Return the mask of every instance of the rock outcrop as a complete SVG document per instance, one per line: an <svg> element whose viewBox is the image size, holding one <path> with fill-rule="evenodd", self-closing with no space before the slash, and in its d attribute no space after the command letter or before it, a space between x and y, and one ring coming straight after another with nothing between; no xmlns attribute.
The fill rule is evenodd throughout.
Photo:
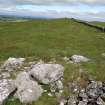
<svg viewBox="0 0 105 105"><path fill-rule="evenodd" d="M33 67L29 70L29 74L34 78L44 84L48 84L58 80L63 76L64 68L62 65L56 64L35 64L37 65L33 65Z"/></svg>
<svg viewBox="0 0 105 105"><path fill-rule="evenodd" d="M42 95L43 91L43 90L40 85L37 85L39 84L35 81L31 80L28 73L27 72L23 72L19 74L18 75L15 81L15 84L17 88L17 93L16 94L18 99L19 97L20 102L25 103L32 103L30 102L35 101Z"/></svg>
<svg viewBox="0 0 105 105"><path fill-rule="evenodd" d="M73 83L73 86L69 86L72 87L74 87L74 89L71 91L73 91L72 95L71 93L66 103L66 105L105 105L105 83L100 81L90 81L88 85L87 84L86 88L80 88L82 87L78 88L77 87L79 86L75 86L75 88L74 85ZM74 91L75 90L77 91Z"/></svg>

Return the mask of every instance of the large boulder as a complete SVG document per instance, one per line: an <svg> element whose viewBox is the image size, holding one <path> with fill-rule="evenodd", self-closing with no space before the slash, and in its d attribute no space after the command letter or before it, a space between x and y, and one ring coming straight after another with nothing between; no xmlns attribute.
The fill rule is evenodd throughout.
<svg viewBox="0 0 105 105"><path fill-rule="evenodd" d="M11 93L15 91L16 88L14 84L14 81L9 79L7 80L8 79L4 79L0 80L0 105L2 105L4 101L8 98Z"/></svg>
<svg viewBox="0 0 105 105"><path fill-rule="evenodd" d="M35 64L37 65L33 65L33 67L29 70L29 74L38 81L39 81L44 84L48 84L52 82L54 82L58 80L63 76L64 68L62 65L56 64Z"/></svg>
<svg viewBox="0 0 105 105"><path fill-rule="evenodd" d="M88 62L90 60L88 58L80 55L74 55L70 57L70 61L71 59L72 61L77 63L80 62Z"/></svg>
<svg viewBox="0 0 105 105"><path fill-rule="evenodd" d="M18 89L16 95L18 99L19 97L20 102L25 103L32 103L30 102L35 101L42 95L43 91L43 90L40 85L37 85L39 84L35 81L31 80L27 72L23 72L19 74L18 75L15 81L15 84L17 88Z"/></svg>
<svg viewBox="0 0 105 105"><path fill-rule="evenodd" d="M12 70L20 68L23 64L25 60L25 58L14 58L10 57L9 59L8 57L8 61L7 59L1 67L1 69L8 71L14 71Z"/></svg>

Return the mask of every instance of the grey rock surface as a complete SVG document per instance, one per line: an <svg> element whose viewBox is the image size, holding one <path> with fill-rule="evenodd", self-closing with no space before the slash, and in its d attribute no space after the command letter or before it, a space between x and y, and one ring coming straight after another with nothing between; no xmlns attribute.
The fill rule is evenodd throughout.
<svg viewBox="0 0 105 105"><path fill-rule="evenodd" d="M7 59L1 67L1 69L8 71L13 71L15 69L21 68L19 67L22 66L25 60L25 58L14 58L10 57L9 59L8 57L8 61Z"/></svg>
<svg viewBox="0 0 105 105"><path fill-rule="evenodd" d="M6 79L11 77L10 73L8 72L2 72L0 76L2 79Z"/></svg>
<svg viewBox="0 0 105 105"><path fill-rule="evenodd" d="M77 105L77 101L78 101L76 96L75 95L71 95L67 103L67 105Z"/></svg>
<svg viewBox="0 0 105 105"><path fill-rule="evenodd" d="M56 95L58 96L59 95L62 93L63 93L63 84L61 80L59 80L50 84L50 91Z"/></svg>
<svg viewBox="0 0 105 105"><path fill-rule="evenodd" d="M78 105L87 105L87 103L83 101L80 101Z"/></svg>
<svg viewBox="0 0 105 105"><path fill-rule="evenodd" d="M27 72L23 72L19 74L18 75L16 79L15 84L17 88L18 89L16 94L17 96L18 99L19 97L20 102L25 103L32 103L30 102L35 101L42 95L43 91L43 90L40 85L37 85L39 84L35 81L31 80L28 73Z"/></svg>
<svg viewBox="0 0 105 105"><path fill-rule="evenodd" d="M75 95L74 91L70 91L72 92L72 95L70 95L70 99L69 97L67 105L105 105L105 92L104 87L105 89L105 83L104 83L100 81L95 81L91 80L93 81L89 81L89 84L87 84L86 88L79 89L79 92L75 92L77 93ZM76 87L76 83L72 83L72 85L70 82L71 87L75 87L74 88Z"/></svg>
<svg viewBox="0 0 105 105"><path fill-rule="evenodd" d="M70 57L70 61L71 59L72 61L77 63L80 62L87 62L91 59L88 59L88 58L81 55L74 55Z"/></svg>
<svg viewBox="0 0 105 105"><path fill-rule="evenodd" d="M9 79L7 80L8 79L4 79L0 80L0 105L4 104L3 103L8 97L16 88L14 84L14 81Z"/></svg>
<svg viewBox="0 0 105 105"><path fill-rule="evenodd" d="M68 100L62 99L60 101L60 105L66 105L67 101Z"/></svg>
<svg viewBox="0 0 105 105"><path fill-rule="evenodd" d="M57 87L59 90L63 90L63 84L61 80L59 80L55 82Z"/></svg>
<svg viewBox="0 0 105 105"><path fill-rule="evenodd" d="M44 84L48 84L55 81L59 80L63 75L64 71L64 67L62 65L56 64L35 64L37 65L33 65L33 67L29 70L29 74L35 78L37 80Z"/></svg>

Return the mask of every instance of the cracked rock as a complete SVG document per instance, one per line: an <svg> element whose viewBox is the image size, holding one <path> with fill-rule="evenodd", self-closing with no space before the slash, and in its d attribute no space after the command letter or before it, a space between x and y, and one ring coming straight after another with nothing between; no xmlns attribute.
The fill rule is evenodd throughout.
<svg viewBox="0 0 105 105"><path fill-rule="evenodd" d="M33 67L31 67L30 71L29 69L29 74L35 79L38 81L39 81L44 84L48 84L54 82L58 80L63 76L64 68L62 65L56 64L35 64L37 65L33 65Z"/></svg>
<svg viewBox="0 0 105 105"><path fill-rule="evenodd" d="M20 102L25 103L30 103L34 101L38 100L38 98L42 95L43 91L43 90L40 85L37 85L39 84L35 81L31 80L28 73L27 72L23 72L19 74L18 75L16 79L15 84L17 88L18 89L16 94L17 96L18 99L19 97Z"/></svg>

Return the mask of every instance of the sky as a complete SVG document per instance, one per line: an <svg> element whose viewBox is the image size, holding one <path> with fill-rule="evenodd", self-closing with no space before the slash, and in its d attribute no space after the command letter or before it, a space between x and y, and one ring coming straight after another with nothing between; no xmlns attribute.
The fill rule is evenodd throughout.
<svg viewBox="0 0 105 105"><path fill-rule="evenodd" d="M75 18L84 20L93 21L105 21L105 0L0 0L0 14L5 15L10 15L27 16L35 17L46 18Z"/></svg>

